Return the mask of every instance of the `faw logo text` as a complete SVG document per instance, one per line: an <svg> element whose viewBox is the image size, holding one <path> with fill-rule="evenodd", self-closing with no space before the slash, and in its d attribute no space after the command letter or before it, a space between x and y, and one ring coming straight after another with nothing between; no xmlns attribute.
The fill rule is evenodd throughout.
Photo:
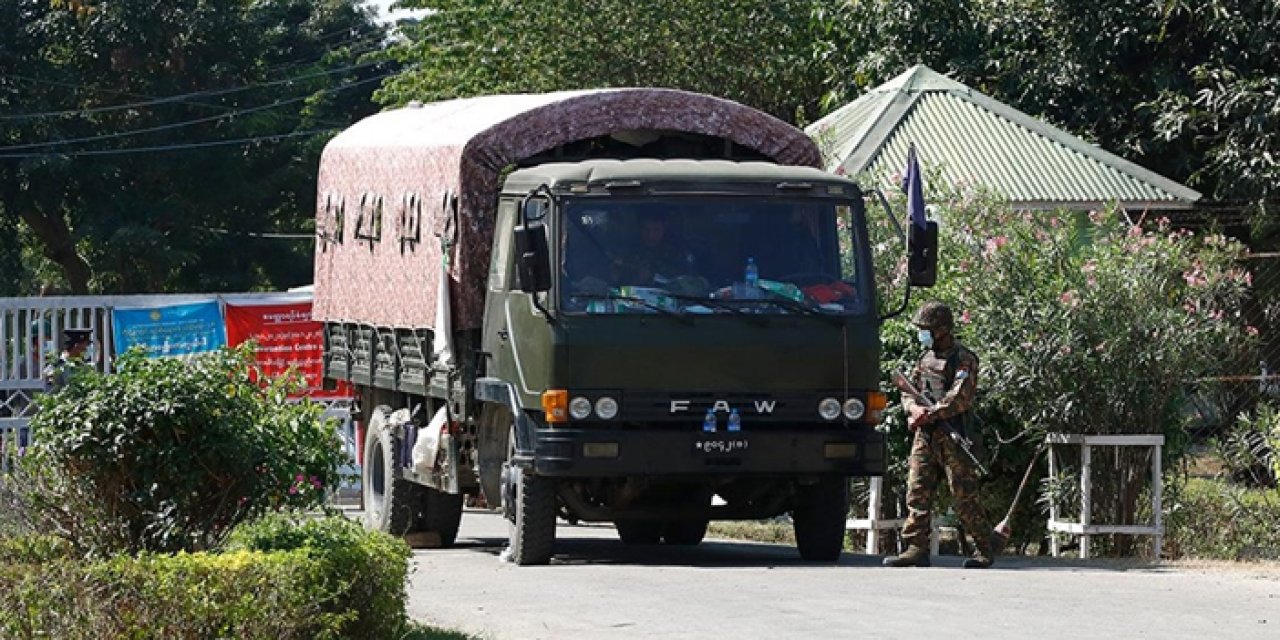
<svg viewBox="0 0 1280 640"><path fill-rule="evenodd" d="M761 415L773 413L776 407L777 402L773 400L755 400L753 402L756 413ZM670 414L676 414L690 411L691 400L672 400L670 403ZM731 407L727 400L717 400L710 407L713 411L727 413L731 412Z"/></svg>

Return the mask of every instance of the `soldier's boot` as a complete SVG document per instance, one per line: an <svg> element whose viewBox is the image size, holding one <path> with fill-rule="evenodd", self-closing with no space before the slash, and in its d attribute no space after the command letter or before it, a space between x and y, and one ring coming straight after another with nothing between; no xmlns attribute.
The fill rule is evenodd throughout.
<svg viewBox="0 0 1280 640"><path fill-rule="evenodd" d="M994 533L986 539L981 539L975 536L975 545L977 548L972 557L965 560L962 566L967 569L984 569L992 566L999 549L1003 547L1001 543L1003 537Z"/></svg>
<svg viewBox="0 0 1280 640"><path fill-rule="evenodd" d="M915 545L911 545L904 552L897 556L885 558L882 562L883 567L930 567L930 556L927 548Z"/></svg>

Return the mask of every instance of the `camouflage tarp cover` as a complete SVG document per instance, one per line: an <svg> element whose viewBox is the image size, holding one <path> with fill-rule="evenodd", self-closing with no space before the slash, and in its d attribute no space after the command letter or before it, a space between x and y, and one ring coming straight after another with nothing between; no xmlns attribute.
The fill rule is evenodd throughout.
<svg viewBox="0 0 1280 640"><path fill-rule="evenodd" d="M318 320L354 322L392 328L430 328L434 323L441 256L439 236L447 227L446 197L457 197L457 227L450 268L454 330L477 328L481 322L500 172L507 166L569 142L631 130L664 130L694 133L725 139L756 151L781 164L821 166L818 148L803 132L767 114L735 102L699 94L665 89L609 89L541 94L487 96L402 108L368 117L335 137L323 152L319 173L313 316Z"/></svg>

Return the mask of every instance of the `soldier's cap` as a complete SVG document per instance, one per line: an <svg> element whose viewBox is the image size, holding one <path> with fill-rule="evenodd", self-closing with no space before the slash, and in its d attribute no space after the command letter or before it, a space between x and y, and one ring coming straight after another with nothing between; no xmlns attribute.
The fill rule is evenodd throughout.
<svg viewBox="0 0 1280 640"><path fill-rule="evenodd" d="M84 343L90 342L92 338L92 331L87 329L64 329L62 332L64 347L69 348Z"/></svg>

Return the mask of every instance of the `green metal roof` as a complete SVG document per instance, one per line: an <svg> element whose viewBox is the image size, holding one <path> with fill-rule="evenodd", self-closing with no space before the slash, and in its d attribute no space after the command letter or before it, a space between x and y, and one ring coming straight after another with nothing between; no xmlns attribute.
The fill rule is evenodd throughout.
<svg viewBox="0 0 1280 640"><path fill-rule="evenodd" d="M927 176L935 173L948 183L979 185L1023 209L1092 209L1114 201L1129 210L1190 208L1201 194L1117 156L1053 126L1033 118L920 64L823 118L806 129L822 148L827 169L869 182L868 177L885 179L904 170L908 146L914 143Z"/></svg>

